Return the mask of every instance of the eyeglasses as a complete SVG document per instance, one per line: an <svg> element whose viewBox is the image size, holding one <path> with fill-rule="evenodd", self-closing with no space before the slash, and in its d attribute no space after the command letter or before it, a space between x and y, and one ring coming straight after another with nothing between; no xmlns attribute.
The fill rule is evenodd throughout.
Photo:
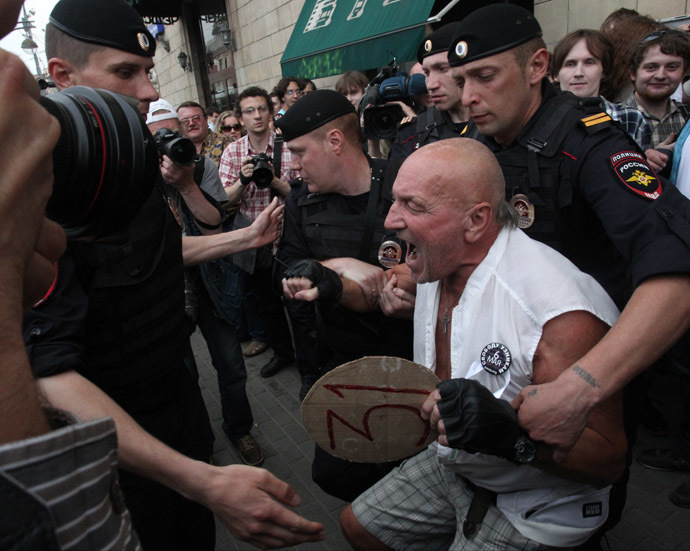
<svg viewBox="0 0 690 551"><path fill-rule="evenodd" d="M221 131L226 132L228 132L232 130L238 131L242 128L240 124L234 124L232 125L222 125L221 127Z"/></svg>
<svg viewBox="0 0 690 551"><path fill-rule="evenodd" d="M195 124L199 122L203 118L201 115L197 115L189 118L180 119L180 123L181 123L186 126L187 126L193 123Z"/></svg>
<svg viewBox="0 0 690 551"><path fill-rule="evenodd" d="M639 44L641 45L658 39L664 36L681 36L687 39L688 35L681 31L674 29L663 29L649 34L640 40Z"/></svg>
<svg viewBox="0 0 690 551"><path fill-rule="evenodd" d="M264 105L261 106L257 107L248 107L244 109L241 110L242 114L249 115L253 114L257 109L260 113L264 113L268 111L268 106Z"/></svg>
<svg viewBox="0 0 690 551"><path fill-rule="evenodd" d="M301 89L297 89L295 90L286 90L285 94L289 96L295 95L299 96L303 95L303 91Z"/></svg>

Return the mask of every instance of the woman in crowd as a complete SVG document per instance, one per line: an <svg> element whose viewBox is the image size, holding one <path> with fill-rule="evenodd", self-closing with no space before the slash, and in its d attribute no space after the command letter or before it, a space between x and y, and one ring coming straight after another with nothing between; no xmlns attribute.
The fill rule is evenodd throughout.
<svg viewBox="0 0 690 551"><path fill-rule="evenodd" d="M230 137L233 142L238 140L244 134L244 130L239 120L233 111L225 111L219 115L217 122L217 128L222 134Z"/></svg>

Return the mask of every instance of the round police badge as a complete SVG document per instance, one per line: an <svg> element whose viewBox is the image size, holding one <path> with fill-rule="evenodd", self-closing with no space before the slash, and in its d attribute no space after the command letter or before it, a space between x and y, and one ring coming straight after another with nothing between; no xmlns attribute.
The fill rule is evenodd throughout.
<svg viewBox="0 0 690 551"><path fill-rule="evenodd" d="M456 44L455 49L455 53L459 59L463 59L468 53L468 46L466 42L464 41L460 41Z"/></svg>
<svg viewBox="0 0 690 551"><path fill-rule="evenodd" d="M490 343L483 348L480 357L480 362L484 370L494 375L499 375L507 371L510 366L512 359L511 354L507 347L500 343Z"/></svg>
<svg viewBox="0 0 690 551"><path fill-rule="evenodd" d="M149 40L146 34L139 32L141 33L137 33L137 40L139 44L143 51L145 51L145 52L149 50L150 46Z"/></svg>
<svg viewBox="0 0 690 551"><path fill-rule="evenodd" d="M427 39L424 44L424 50L426 53L430 52L432 48L432 44L431 40Z"/></svg>
<svg viewBox="0 0 690 551"><path fill-rule="evenodd" d="M402 256L402 248L400 244L392 240L383 241L378 251L378 259L381 265L385 268L390 268L399 264Z"/></svg>
<svg viewBox="0 0 690 551"><path fill-rule="evenodd" d="M532 226L535 220L535 210L534 206L526 195L522 194L515 194L510 201L510 205L516 210L518 217L517 223L519 228L526 229Z"/></svg>

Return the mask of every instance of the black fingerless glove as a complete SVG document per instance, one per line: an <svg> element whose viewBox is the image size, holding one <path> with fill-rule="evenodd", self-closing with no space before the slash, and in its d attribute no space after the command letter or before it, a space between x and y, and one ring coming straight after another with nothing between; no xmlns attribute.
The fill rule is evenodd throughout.
<svg viewBox="0 0 690 551"><path fill-rule="evenodd" d="M516 442L527 437L519 426L517 413L506 400L495 398L491 391L476 381L461 378L441 382L438 386L442 398L438 403L438 408L444 422L448 442L451 447L464 450L471 453L483 453L502 457L511 461L527 462L516 457Z"/></svg>
<svg viewBox="0 0 690 551"><path fill-rule="evenodd" d="M285 278L298 277L305 277L313 282L313 287L317 288L319 292L319 300L328 303L334 303L340 300L343 291L342 282L340 278L336 272L324 266L317 261L310 259L304 259L298 261L283 273Z"/></svg>

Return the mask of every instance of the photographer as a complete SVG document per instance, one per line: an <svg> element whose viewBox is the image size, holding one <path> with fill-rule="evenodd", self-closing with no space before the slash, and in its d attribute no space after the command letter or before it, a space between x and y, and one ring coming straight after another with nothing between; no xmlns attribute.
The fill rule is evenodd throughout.
<svg viewBox="0 0 690 551"><path fill-rule="evenodd" d="M250 434L253 418L246 390L247 375L237 329L239 322L235 314L237 309L232 297L236 294L231 289L239 290L237 275L238 268L227 257L185 268L185 309L192 322L200 328L209 350L213 365L217 371L223 417L223 428L230 441L237 449L243 462L256 467L263 463L263 453L259 445ZM188 164L183 158L176 161L163 154L161 161L161 174L166 183L165 192L185 236L220 232L223 209L220 204L228 201L215 164L209 158L194 154L193 144L188 142L192 159ZM151 104L147 121L148 128L157 137L166 133L172 150L172 140L179 139L179 122L176 112L168 102L162 99ZM199 372L190 346L185 362L197 379ZM189 201L198 194L204 204ZM184 144L177 142L178 154Z"/></svg>
<svg viewBox="0 0 690 551"><path fill-rule="evenodd" d="M270 126L273 110L273 105L267 92L260 87L249 87L239 94L238 103L242 124L247 130L247 134L227 147L222 156L219 173L231 205L240 202L239 211L235 218L234 227L242 227L256 219L276 196L281 205L290 190L288 182L299 175L291 169L291 154ZM255 295L259 308L260 323L264 324L268 342L273 349L274 356L260 371L261 377L271 377L295 360L290 334L282 304L277 294L273 292L271 281L274 246L252 251L248 254L234 256L233 261L252 276L248 280L248 292Z"/></svg>
<svg viewBox="0 0 690 551"><path fill-rule="evenodd" d="M296 505L300 500L289 487L265 471L241 466L216 467L209 464L208 421L199 389L182 362L188 345L188 324L184 314L182 235L164 199L157 185L120 240L70 242L67 254L61 259L53 292L24 318L24 336L41 389L50 405L70 410L85 421L110 415L116 423L121 485L143 548L188 549L213 549L215 537L213 510L237 537L267 548L321 538L321 525L304 520L275 502ZM81 85L103 88L134 97L143 117L158 96L148 77L156 44L137 12L123 0L60 0L53 10L46 32L46 48L51 76L60 89ZM207 260L201 250L220 256L229 255L232 243L246 239L246 245L261 244L275 237L274 222L269 218L257 222L259 227L229 238L224 234L184 238L196 241L184 246L186 262Z"/></svg>

